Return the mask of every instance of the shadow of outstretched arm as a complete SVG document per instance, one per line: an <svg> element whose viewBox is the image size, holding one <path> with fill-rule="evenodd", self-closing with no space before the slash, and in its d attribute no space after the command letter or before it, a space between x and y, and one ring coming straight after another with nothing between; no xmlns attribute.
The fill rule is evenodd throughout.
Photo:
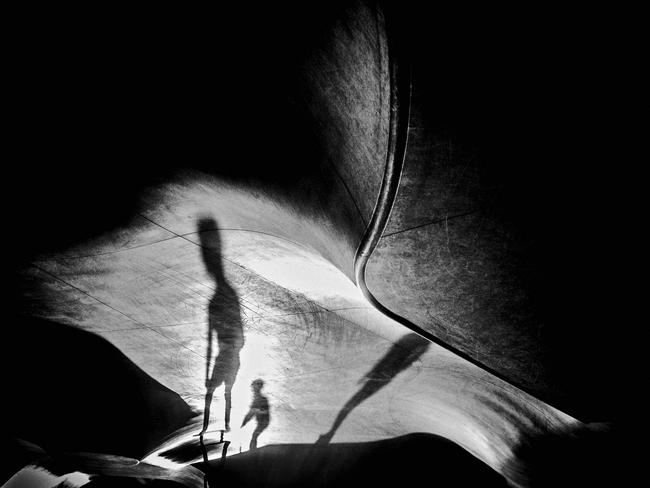
<svg viewBox="0 0 650 488"><path fill-rule="evenodd" d="M401 372L407 369L429 349L430 342L414 333L408 333L392 346L386 354L376 363L374 367L359 380L363 385L346 403L339 412L332 426L328 432L320 436L317 442L319 444L325 444L329 443L340 426L352 410L389 383Z"/></svg>

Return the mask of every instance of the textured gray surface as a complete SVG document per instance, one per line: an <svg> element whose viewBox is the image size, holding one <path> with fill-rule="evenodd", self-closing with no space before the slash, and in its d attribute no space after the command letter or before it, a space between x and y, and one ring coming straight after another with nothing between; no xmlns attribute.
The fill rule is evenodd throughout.
<svg viewBox="0 0 650 488"><path fill-rule="evenodd" d="M602 304L607 316L618 313L610 297L608 261L617 245L597 231L597 226L583 210L585 204L599 208L599 196L581 182L595 178L580 166L580 158L566 163L559 152L546 157L552 142L536 139L548 126L542 110L524 105L517 97L532 96L495 85L510 72L503 70L492 85L471 76L483 60L468 47L466 58L445 59L431 66L423 48L413 54L413 94L407 151L398 194L386 230L367 266L367 287L383 306L406 319L495 373L556 406L582 418L604 420L618 416L614 389L603 402L600 378L612 379L624 372L619 363L604 365L598 353L618 339L608 336L607 320L588 305L592 302ZM494 100L477 91L492 89Z"/></svg>
<svg viewBox="0 0 650 488"><path fill-rule="evenodd" d="M538 338L541 325L535 314L531 298L526 295L520 272L522 264L503 230L495 227L490 219L479 212L471 215L443 221L437 224L382 238L368 266L368 286L382 304L406 317L438 338L513 381L546 398L555 397L554 386L547 377L545 359ZM410 290L409 294L400 293L406 286Z"/></svg>
<svg viewBox="0 0 650 488"><path fill-rule="evenodd" d="M403 327L370 307L348 278L313 251L276 237L257 234L252 242L248 232L223 229L221 255L225 278L239 297L245 343L241 353L241 364L233 391L232 430L228 435L233 453L247 449L252 427L237 428L250 403L249 383L256 378L263 378L271 409L271 423L259 438L259 446L277 443L311 443L328 430L341 408L357 393L368 376L378 374L383 385L352 409L334 435L333 442L355 442L383 439L417 431L431 432L453 440L501 473L513 462L513 450L522 436L543 435L551 429L579 425L575 420L433 344L411 365L382 379L385 372L373 373L408 332ZM108 340L151 377L179 394L194 410L202 411L205 391L206 338L210 299L220 295L202 260L199 234L192 234L134 248L126 245L107 254L97 253L93 244L77 256L50 256L34 263L36 271L27 271L28 281L41 290L31 297L31 308L42 316L86 329ZM148 462L171 465L158 453L192 440L202 425L200 416L177 431L147 457ZM219 387L212 402L211 430L223 428L223 393ZM141 230L135 225L132 236L123 242L143 241L135 235ZM76 303L80 292L88 302L84 307ZM40 273L45 273L53 279L38 280ZM128 228L117 234L127 236Z"/></svg>
<svg viewBox="0 0 650 488"><path fill-rule="evenodd" d="M382 180L387 147L390 98L388 50L383 16L379 7L369 2L350 2L346 14L336 22L326 42L312 53L304 68L306 81L303 89L308 109L316 121L316 126L328 159L345 185L356 205L364 223L369 222Z"/></svg>
<svg viewBox="0 0 650 488"><path fill-rule="evenodd" d="M391 212L391 218L384 232L387 235L480 210L482 193L478 160L478 148L468 144L458 143L451 134L434 130L422 113L423 109L422 102L428 86L424 83L418 83L416 70L413 86L408 142L398 199Z"/></svg>

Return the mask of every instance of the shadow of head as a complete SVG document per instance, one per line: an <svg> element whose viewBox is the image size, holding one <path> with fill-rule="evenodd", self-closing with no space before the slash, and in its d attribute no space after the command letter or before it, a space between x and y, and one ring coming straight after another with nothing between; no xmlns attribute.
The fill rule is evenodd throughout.
<svg viewBox="0 0 650 488"><path fill-rule="evenodd" d="M221 253L221 240L217 222L214 218L207 216L201 216L197 223L197 229L201 250L203 260L207 270L213 277L220 278L222 274Z"/></svg>
<svg viewBox="0 0 650 488"><path fill-rule="evenodd" d="M256 379L252 381L251 386L251 390L255 393L261 393L261 391L264 386L264 381L261 379Z"/></svg>
<svg viewBox="0 0 650 488"><path fill-rule="evenodd" d="M212 217L204 215L199 218L197 225L197 231L201 234L212 231L217 231L218 227L217 221Z"/></svg>

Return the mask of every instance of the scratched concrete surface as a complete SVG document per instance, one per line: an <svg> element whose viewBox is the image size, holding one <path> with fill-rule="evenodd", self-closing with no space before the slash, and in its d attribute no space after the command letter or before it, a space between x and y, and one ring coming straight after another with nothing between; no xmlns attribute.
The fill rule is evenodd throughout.
<svg viewBox="0 0 650 488"><path fill-rule="evenodd" d="M270 425L260 434L258 446L282 443L311 443L329 430L340 410L361 388L369 373L407 333L403 326L381 315L367 303L350 280L314 250L281 237L232 226L197 232L198 221L208 216L216 222L225 221L231 194L212 187L211 198L186 198L182 208L175 208L174 186L158 188L158 196L169 193L171 214L162 219L159 205L134 219L133 224L66 252L42 256L23 272L31 313L95 333L112 343L147 374L181 396L196 412L204 409L209 313L210 301L220 297L220 288L206 269L202 246L218 233L220 245L212 254L223 266L223 282L235 291L239 302L229 304L223 313L226 320L234 313L241 313L245 343L240 353L241 363L232 392L231 452L247 451L253 426L239 427L251 401L250 383L253 379L263 378L271 412ZM499 472L513 459L512 450L521 439L580 424L576 420L494 377L437 346L426 344L420 355L402 369L394 370L373 392L353 406L331 438L333 442L373 441L421 431L441 435L455 442ZM159 453L193 440L201 428L201 415L169 437L145 459L152 463L174 464ZM223 386L216 389L211 407L210 432L224 428ZM240 195L239 204L247 215L260 214L259 227L266 222L257 198ZM205 194L205 185L184 187L184 195Z"/></svg>
<svg viewBox="0 0 650 488"><path fill-rule="evenodd" d="M554 103L543 80L514 90L521 59L538 59L490 45L463 16L457 27L443 11L432 17L411 6L399 8L371 1L269 4L253 13L248 5L230 5L223 18L247 19L245 43L238 22L206 29L215 39L169 37L165 22L160 33L130 35L89 23L82 33L57 27L56 35L35 36L24 82L27 89L14 125L20 133L10 181L22 190L6 204L7 260L14 291L2 362L9 390L21 392L2 425L29 443L36 434L44 449L75 450L76 445L91 446L93 451L137 458L162 466L188 465L202 456L196 440L209 408L208 438L214 442L230 410L230 455L249 450L255 435L258 447L361 443L423 432L448 438L517 485L529 485L530 470L577 457L564 441L608 428L579 422L632 418L621 399L632 395L622 382L636 369L623 357L634 335L611 333L612 325L637 322L623 319L631 280L614 280L622 256L629 255L629 240L603 226L627 213L612 203L612 171L584 180L595 171L581 151L594 144L590 134L575 154L553 144L563 98ZM351 282L356 250L374 208L385 165L391 106L389 26L407 42L415 77L406 164L391 220L368 266L368 286L385 306L498 372L505 381L433 344L424 343L371 307ZM583 449L586 469L609 457ZM256 397L250 386L258 378L265 384ZM33 335L49 326L60 333ZM567 123L571 141L577 124ZM251 411L257 418L240 427ZM27 353L14 344L32 344ZM520 382L534 397L513 386ZM29 374L14 373L20 363Z"/></svg>

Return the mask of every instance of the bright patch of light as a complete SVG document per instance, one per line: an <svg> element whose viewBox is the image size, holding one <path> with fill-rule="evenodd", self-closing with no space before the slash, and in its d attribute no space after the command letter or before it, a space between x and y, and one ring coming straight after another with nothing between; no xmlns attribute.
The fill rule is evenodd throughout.
<svg viewBox="0 0 650 488"><path fill-rule="evenodd" d="M90 481L90 476L84 473L78 472L73 472L63 477L68 483L74 486L82 486Z"/></svg>
<svg viewBox="0 0 650 488"><path fill-rule="evenodd" d="M221 231L223 256L263 277L278 286L309 296L311 300L331 306L338 303L355 302L366 305L360 292L355 285L345 274L316 252L278 237L252 232L233 230Z"/></svg>
<svg viewBox="0 0 650 488"><path fill-rule="evenodd" d="M250 264L251 268L271 281L281 286L317 299L330 299L343 297L352 300L363 300L358 290L352 282L340 271L323 259L315 255L309 255L305 252L299 254L294 248L293 255L276 256L274 260L251 260Z"/></svg>
<svg viewBox="0 0 650 488"><path fill-rule="evenodd" d="M65 482L74 487L81 487L89 482L90 478L87 474L79 472L74 472L58 477L45 469L34 465L29 465L20 470L5 483L2 488L22 488L26 487L35 488L53 488Z"/></svg>
<svg viewBox="0 0 650 488"><path fill-rule="evenodd" d="M178 463L158 454L159 450L143 459L142 462L144 463L153 465L172 470L177 470L183 468L187 463Z"/></svg>

